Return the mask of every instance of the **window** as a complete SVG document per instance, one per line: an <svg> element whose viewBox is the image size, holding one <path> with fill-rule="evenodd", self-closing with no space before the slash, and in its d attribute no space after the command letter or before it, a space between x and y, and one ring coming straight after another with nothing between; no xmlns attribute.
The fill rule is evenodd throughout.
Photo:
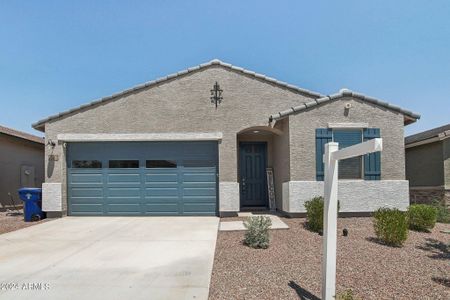
<svg viewBox="0 0 450 300"><path fill-rule="evenodd" d="M109 168L139 168L139 160L110 160L109 163Z"/></svg>
<svg viewBox="0 0 450 300"><path fill-rule="evenodd" d="M362 179L362 156L358 157L355 157L339 161L339 179ZM339 149L345 148L362 142L362 130L333 130L333 141L339 143Z"/></svg>
<svg viewBox="0 0 450 300"><path fill-rule="evenodd" d="M320 181L324 181L324 168L323 157L326 144L333 141L339 143L339 147L340 149L354 145L371 139L380 137L381 133L379 128L349 129L316 128L316 135L315 139L316 149L316 180ZM357 157L339 161L339 179L355 179L376 180L381 180L381 153L379 152L367 154L362 157Z"/></svg>
<svg viewBox="0 0 450 300"><path fill-rule="evenodd" d="M170 160L147 160L146 163L146 168L176 168L177 166L177 165L176 161Z"/></svg>
<svg viewBox="0 0 450 300"><path fill-rule="evenodd" d="M102 162L98 160L73 160L72 163L72 168L102 168Z"/></svg>

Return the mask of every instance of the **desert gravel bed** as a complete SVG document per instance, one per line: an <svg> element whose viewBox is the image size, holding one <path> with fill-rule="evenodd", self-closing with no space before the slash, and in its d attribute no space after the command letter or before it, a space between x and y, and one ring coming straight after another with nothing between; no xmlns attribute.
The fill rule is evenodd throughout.
<svg viewBox="0 0 450 300"><path fill-rule="evenodd" d="M0 234L17 230L23 228L35 225L47 221L47 219L37 222L24 222L22 214L14 214L2 211L0 211Z"/></svg>
<svg viewBox="0 0 450 300"><path fill-rule="evenodd" d="M447 246L450 242L450 235L442 233L439 230L450 229L450 224L437 224L431 233L421 233L410 231L408 239L403 248L394 248L377 243L373 230L372 218L340 218L338 222L339 233L344 227L349 229L349 237L338 236L337 273L337 292L351 288L361 299L450 299L450 254ZM271 230L271 245L269 249L263 250L252 249L242 244L243 232L219 232L210 290L210 299L320 299L321 236L304 229L304 219L282 219L290 226L289 230Z"/></svg>

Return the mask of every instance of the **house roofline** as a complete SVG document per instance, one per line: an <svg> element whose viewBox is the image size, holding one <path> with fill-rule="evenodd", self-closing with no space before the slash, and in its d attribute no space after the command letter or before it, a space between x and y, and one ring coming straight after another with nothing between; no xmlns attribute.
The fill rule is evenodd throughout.
<svg viewBox="0 0 450 300"><path fill-rule="evenodd" d="M351 97L394 111L398 112L403 114L405 118L404 123L406 125L414 122L418 119L420 119L420 115L409 110L403 109L398 106L389 103L376 98L370 97L360 93L357 93L347 89L343 89L338 93L319 98L309 102L288 109L269 116L269 120L270 122L278 120L286 117L290 115L302 112L310 108L318 106L324 104L329 103L332 101L346 97Z"/></svg>
<svg viewBox="0 0 450 300"><path fill-rule="evenodd" d="M0 125L0 134L3 134L11 136L29 141L41 144L43 144L45 143L44 138L43 138L30 134L20 131L11 128L5 127Z"/></svg>
<svg viewBox="0 0 450 300"><path fill-rule="evenodd" d="M45 123L62 118L63 117L77 112L84 109L93 107L125 95L131 93L160 84L179 77L213 66L221 66L230 70L241 73L277 86L288 89L294 92L317 98L323 97L325 95L298 87L262 74L223 62L217 59L210 60L211 61L162 77L133 87L122 91L74 108L48 117L33 123L32 126L35 130L45 131Z"/></svg>

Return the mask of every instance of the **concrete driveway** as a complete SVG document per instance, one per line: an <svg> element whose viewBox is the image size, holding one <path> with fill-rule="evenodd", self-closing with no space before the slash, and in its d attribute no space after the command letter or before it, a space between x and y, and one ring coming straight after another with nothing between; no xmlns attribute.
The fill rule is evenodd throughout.
<svg viewBox="0 0 450 300"><path fill-rule="evenodd" d="M214 217L67 217L12 232L0 235L0 299L179 299L207 299L215 249L219 219Z"/></svg>

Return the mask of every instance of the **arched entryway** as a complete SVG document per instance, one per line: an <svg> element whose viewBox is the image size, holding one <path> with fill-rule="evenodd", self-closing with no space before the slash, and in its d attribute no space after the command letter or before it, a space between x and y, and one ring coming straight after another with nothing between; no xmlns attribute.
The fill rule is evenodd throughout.
<svg viewBox="0 0 450 300"><path fill-rule="evenodd" d="M274 165L274 145L276 136L283 134L280 130L264 126L257 126L244 129L237 134L238 165L237 167L240 192L240 207L241 211L266 210L270 208L269 199L269 193L267 179L267 169L273 169Z"/></svg>

